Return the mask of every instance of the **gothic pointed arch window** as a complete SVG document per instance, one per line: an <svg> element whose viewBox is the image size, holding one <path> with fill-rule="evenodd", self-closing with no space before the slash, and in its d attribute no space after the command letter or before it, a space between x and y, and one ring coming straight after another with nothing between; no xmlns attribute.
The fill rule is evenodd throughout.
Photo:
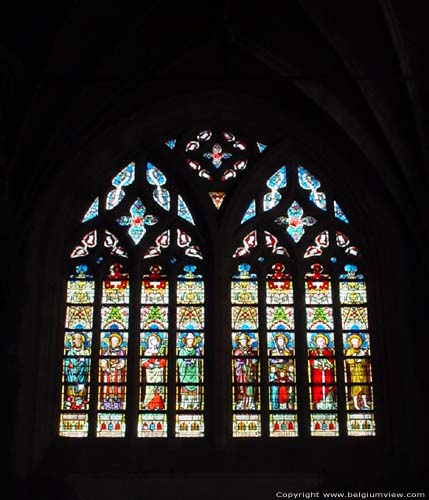
<svg viewBox="0 0 429 500"><path fill-rule="evenodd" d="M114 176L108 189L95 198L82 218L81 237L70 253L70 273L67 283L60 425L59 434L66 437L124 437L128 434L143 438L182 437L204 437L204 397L205 287L203 275L204 261L202 252L193 235L195 223L186 201L157 166L146 160L139 164L129 163Z"/></svg>
<svg viewBox="0 0 429 500"><path fill-rule="evenodd" d="M375 436L374 406L367 304L366 281L361 269L365 263L358 248L349 236L350 222L337 201L323 191L320 181L302 165L283 165L266 179L264 188L251 200L241 219L240 235L233 255L234 269L231 279L231 321L232 419L233 437L294 437L308 433L312 436L329 437L342 435L355 436Z"/></svg>
<svg viewBox="0 0 429 500"><path fill-rule="evenodd" d="M146 159L124 165L88 207L81 220L80 233L70 253L66 295L59 433L63 437L204 438L218 424L205 409L215 400L229 400L230 430L231 438L293 438L302 437L375 436L375 420L365 267L352 225L338 203L305 166L290 164L279 165L264 181L263 188L249 198L232 237L225 240L221 223L216 226L216 238L223 243L214 250L200 221L216 220L203 214L225 214L225 201L237 195L237 186L268 147L263 142L241 138L229 131L204 130L161 142L167 171L158 161ZM229 363L228 393L219 394L223 384L207 383L207 360L215 370ZM220 304L221 289L216 289L214 274L224 274L230 283L229 301ZM228 360L210 344L210 356L206 356L209 336L221 335ZM229 321L216 323L212 310L222 311ZM174 179L183 176L186 193L179 191ZM201 203L192 203L192 192L199 192ZM210 260L232 264L215 267ZM183 172L171 174L179 165ZM210 315L213 325L205 320Z"/></svg>

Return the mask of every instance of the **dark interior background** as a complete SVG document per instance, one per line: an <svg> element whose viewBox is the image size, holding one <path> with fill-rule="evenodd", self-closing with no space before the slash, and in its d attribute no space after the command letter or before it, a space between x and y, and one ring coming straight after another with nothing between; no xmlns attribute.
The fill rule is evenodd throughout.
<svg viewBox="0 0 429 500"><path fill-rule="evenodd" d="M2 289L5 305L8 379L4 410L9 467L19 499L256 498L274 498L277 491L423 491L427 483L427 293L429 114L429 9L426 0L362 0L358 2L303 0L252 2L226 0L217 2L58 2L53 5L6 1L0 9L0 124L0 158L7 255ZM65 443L55 437L59 349L64 277L69 246L75 238L80 218L99 189L134 155L186 130L210 127L222 129L226 126L245 135L257 135L272 146L266 171L286 157L308 158L354 216L366 247L372 279L372 334L376 344L374 356L379 432L375 439L361 439L232 442L219 435L209 443L178 443L92 442ZM261 185L257 175L249 175L216 223L234 235L230 214L248 207L248 196ZM191 205L201 206L199 194L187 187ZM215 228L202 231L213 240Z"/></svg>

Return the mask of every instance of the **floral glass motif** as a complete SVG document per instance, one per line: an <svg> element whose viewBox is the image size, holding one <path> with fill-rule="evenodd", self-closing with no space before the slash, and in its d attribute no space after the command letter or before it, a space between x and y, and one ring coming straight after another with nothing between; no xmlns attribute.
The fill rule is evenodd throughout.
<svg viewBox="0 0 429 500"><path fill-rule="evenodd" d="M270 249L271 249L273 254L280 255L289 256L289 254L286 248L280 245L279 246L278 238L274 236L274 235L267 231L264 231L265 246Z"/></svg>
<svg viewBox="0 0 429 500"><path fill-rule="evenodd" d="M275 219L275 222L279 225L286 228L287 233L291 236L295 243L299 242L305 232L305 226L312 226L318 221L314 217L308 216L304 216L304 211L298 202L294 201L289 208L287 212L287 216L281 216Z"/></svg>
<svg viewBox="0 0 429 500"><path fill-rule="evenodd" d="M164 210L169 211L170 209L170 194L168 190L162 187L166 184L167 180L166 176L156 167L152 163L148 162L147 164L146 175L147 180L150 185L155 186L153 193L153 198Z"/></svg>
<svg viewBox="0 0 429 500"><path fill-rule="evenodd" d="M359 250L356 246L350 245L350 241L348 237L340 231L336 231L336 242L338 247L343 248L346 254L354 256L358 256L359 254Z"/></svg>
<svg viewBox="0 0 429 500"><path fill-rule="evenodd" d="M104 247L105 247L111 250L110 251L111 255L119 257L127 258L128 256L124 248L119 243L119 241L117 237L111 232L107 230L105 230Z"/></svg>
<svg viewBox="0 0 429 500"><path fill-rule="evenodd" d="M97 230L93 230L84 236L81 241L81 245L76 246L69 257L73 258L82 257L89 255L89 249L95 248L97 244Z"/></svg>
<svg viewBox="0 0 429 500"><path fill-rule="evenodd" d="M279 190L285 188L287 185L287 177L286 166L283 166L273 174L268 180L266 184L270 191L264 195L263 202L263 208L264 212L269 211L279 204L282 198L282 196Z"/></svg>
<svg viewBox="0 0 429 500"><path fill-rule="evenodd" d="M158 221L158 219L152 215L146 215L146 209L138 197L133 204L130 209L130 216L122 216L116 220L122 226L129 226L128 232L135 244L138 244L146 233L146 226L155 225Z"/></svg>
<svg viewBox="0 0 429 500"><path fill-rule="evenodd" d="M213 146L213 147L211 152L207 152L203 154L204 157L210 159L213 166L217 169L221 167L222 163L223 160L230 159L232 155L233 154L229 153L223 152L222 146L216 142Z"/></svg>
<svg viewBox="0 0 429 500"><path fill-rule="evenodd" d="M249 255L251 250L257 246L257 230L253 230L243 238L242 246L237 248L233 255L233 258L241 257Z"/></svg>
<svg viewBox="0 0 429 500"><path fill-rule="evenodd" d="M142 258L146 259L153 258L161 255L163 249L169 248L170 242L170 230L166 230L158 236L155 240L155 244L149 247Z"/></svg>
<svg viewBox="0 0 429 500"><path fill-rule="evenodd" d="M205 160L209 160L209 166L214 168L217 171L222 171L221 176L221 181L225 182L236 177L238 172L244 170L247 166L248 160L240 155L231 165L228 161L229 168L223 170L225 160L232 160L233 152L229 151L225 151L225 146L235 149L234 154L237 152L243 152L247 150L246 144L242 141L237 139L234 134L227 132L223 132L215 138L212 131L208 130L204 130L199 133L195 139L188 141L185 147L185 152L189 155L186 159L188 166L197 173L202 178L209 181L213 181L213 177L208 168L204 168ZM209 148L209 151L200 151L202 147ZM214 142L208 143L211 139Z"/></svg>
<svg viewBox="0 0 429 500"><path fill-rule="evenodd" d="M106 209L111 210L117 206L121 202L125 195L125 191L121 188L131 185L134 181L135 177L135 164L132 162L119 172L112 180L112 185L116 188L109 192L106 198Z"/></svg>
<svg viewBox="0 0 429 500"><path fill-rule="evenodd" d="M326 230L320 233L314 240L314 244L309 246L306 250L304 257L305 258L313 257L322 255L324 249L329 247L329 232Z"/></svg>
<svg viewBox="0 0 429 500"><path fill-rule="evenodd" d="M319 209L326 211L326 197L325 193L317 191L321 186L320 182L307 170L303 167L301 165L298 169L298 173L299 185L304 189L310 191L309 198Z"/></svg>
<svg viewBox="0 0 429 500"><path fill-rule="evenodd" d="M203 258L202 254L198 246L192 244L192 240L190 236L186 233L180 229L177 229L177 244L179 248L183 248L187 256L200 259L204 259Z"/></svg>
<svg viewBox="0 0 429 500"><path fill-rule="evenodd" d="M97 197L92 203L83 217L81 222L83 223L88 221L98 216L99 210L99 197Z"/></svg>

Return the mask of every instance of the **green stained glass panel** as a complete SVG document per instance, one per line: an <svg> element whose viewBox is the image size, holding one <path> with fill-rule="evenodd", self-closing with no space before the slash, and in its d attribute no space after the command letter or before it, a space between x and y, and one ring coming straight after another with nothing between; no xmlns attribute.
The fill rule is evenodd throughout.
<svg viewBox="0 0 429 500"><path fill-rule="evenodd" d="M141 307L141 329L157 331L158 330L168 330L168 306L150 305L146 305Z"/></svg>
<svg viewBox="0 0 429 500"><path fill-rule="evenodd" d="M185 411L197 411L204 410L204 386L200 385L192 385L192 381L191 383L176 386L176 410Z"/></svg>
<svg viewBox="0 0 429 500"><path fill-rule="evenodd" d="M333 319L333 312L331 307L307 307L306 311L307 319L307 328L311 330L332 330L334 326Z"/></svg>
<svg viewBox="0 0 429 500"><path fill-rule="evenodd" d="M101 306L101 328L104 330L124 330L128 329L128 318L129 314L127 306Z"/></svg>
<svg viewBox="0 0 429 500"><path fill-rule="evenodd" d="M177 334L176 343L176 355L183 357L199 357L203 356L204 352L204 333L195 331L184 331Z"/></svg>
<svg viewBox="0 0 429 500"><path fill-rule="evenodd" d="M266 308L267 314L267 329L272 330L292 330L294 327L294 311L293 307L277 306L269 306Z"/></svg>

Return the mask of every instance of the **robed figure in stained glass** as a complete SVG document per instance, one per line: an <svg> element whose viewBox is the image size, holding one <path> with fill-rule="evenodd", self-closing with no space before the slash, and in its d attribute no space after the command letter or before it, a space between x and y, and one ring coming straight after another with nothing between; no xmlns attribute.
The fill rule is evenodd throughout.
<svg viewBox="0 0 429 500"><path fill-rule="evenodd" d="M348 382L354 385L350 385L350 394L353 400L354 409L359 410L367 410L371 408L368 404L369 390L369 386L365 384L369 383L369 362L368 358L362 356L367 356L367 351L361 348L363 341L360 335L356 334L352 334L348 336L347 340L351 347L348 348L345 353L346 357L347 375Z"/></svg>
<svg viewBox="0 0 429 500"><path fill-rule="evenodd" d="M67 351L67 357L65 358L64 369L65 377L67 385L66 394L67 401L73 409L79 409L80 406L84 405L87 399L87 390L89 372L90 352L85 346L85 336L81 333L73 333L71 336L71 346Z"/></svg>
<svg viewBox="0 0 429 500"><path fill-rule="evenodd" d="M333 392L333 387L328 385L334 383L334 363L333 352L328 346L329 341L326 335L322 334L316 334L314 340L315 348L310 350L309 355L311 373L312 391L312 398L314 409L322 409L326 410L335 408L335 400Z"/></svg>
<svg viewBox="0 0 429 500"><path fill-rule="evenodd" d="M258 361L255 357L255 353L249 344L250 337L245 333L239 333L236 338L238 346L233 350L234 360L234 381L236 385L236 410L256 410L255 393L255 387L252 385L247 385L257 382L257 365Z"/></svg>
<svg viewBox="0 0 429 500"><path fill-rule="evenodd" d="M108 342L108 348L102 351L102 356L107 357L100 359L101 378L103 395L102 402L103 409L123 409L123 405L122 396L124 391L124 387L116 384L123 384L126 382L125 367L125 359L126 353L122 347L123 337L118 333L111 333Z"/></svg>
<svg viewBox="0 0 429 500"><path fill-rule="evenodd" d="M145 394L143 404L143 408L151 411L158 410L164 410L164 400L162 395L163 391L162 387L165 380L165 368L167 362L165 358L159 358L162 354L161 339L157 334L152 334L148 337L147 348L144 352L145 357L142 361L142 366L145 370L146 379Z"/></svg>
<svg viewBox="0 0 429 500"><path fill-rule="evenodd" d="M201 355L201 351L197 345L197 340L194 334L189 331L184 338L183 346L179 349L177 362L178 368L179 382L184 385L180 385L180 399L179 406L181 410L200 410L200 404L199 382L201 381L201 360L197 358Z"/></svg>

